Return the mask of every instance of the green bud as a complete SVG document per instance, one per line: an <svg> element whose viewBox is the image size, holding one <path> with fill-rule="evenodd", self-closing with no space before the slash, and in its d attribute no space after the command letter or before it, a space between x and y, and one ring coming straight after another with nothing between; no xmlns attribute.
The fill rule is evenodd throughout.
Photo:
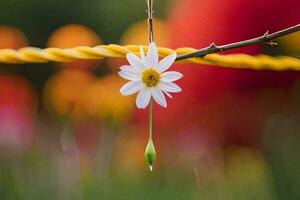
<svg viewBox="0 0 300 200"><path fill-rule="evenodd" d="M153 166L152 168L153 164L153 163L156 157L156 153L154 145L152 139L149 139L148 143L145 150L145 159L150 170L151 172L153 168Z"/></svg>

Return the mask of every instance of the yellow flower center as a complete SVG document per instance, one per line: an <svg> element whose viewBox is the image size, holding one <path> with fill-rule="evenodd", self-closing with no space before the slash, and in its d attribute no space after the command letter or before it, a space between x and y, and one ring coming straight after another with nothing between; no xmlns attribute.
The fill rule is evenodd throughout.
<svg viewBox="0 0 300 200"><path fill-rule="evenodd" d="M154 69L150 68L145 70L142 72L142 81L144 85L145 83L145 86L150 87L155 87L159 82L160 78L160 74Z"/></svg>

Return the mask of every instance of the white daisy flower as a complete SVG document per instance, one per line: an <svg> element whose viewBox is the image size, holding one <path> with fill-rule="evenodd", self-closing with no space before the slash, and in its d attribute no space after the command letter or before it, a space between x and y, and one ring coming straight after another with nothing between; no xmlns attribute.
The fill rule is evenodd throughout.
<svg viewBox="0 0 300 200"><path fill-rule="evenodd" d="M158 57L158 53L157 48L154 42L150 44L146 57L142 47L140 49L140 58L135 55L129 52L126 57L130 65L125 65L120 67L119 75L125 79L131 81L127 83L120 89L121 94L125 96L131 95L138 92L136 100L136 104L138 108L142 109L146 108L150 101L151 97L162 107L167 107L167 103L165 98L165 94L171 98L173 97L169 93L176 93L181 92L181 88L173 82L183 77L181 73L175 71L171 71L165 72L174 62L176 58L176 54L173 54L166 57L159 62Z"/></svg>

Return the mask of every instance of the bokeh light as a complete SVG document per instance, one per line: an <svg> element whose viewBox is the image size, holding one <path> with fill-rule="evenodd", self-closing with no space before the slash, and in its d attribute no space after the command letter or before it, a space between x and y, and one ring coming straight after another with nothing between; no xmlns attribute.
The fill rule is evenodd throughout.
<svg viewBox="0 0 300 200"><path fill-rule="evenodd" d="M26 37L21 31L14 27L6 26L0 26L0 49L8 48L17 49L24 47L28 45L28 42Z"/></svg>
<svg viewBox="0 0 300 200"><path fill-rule="evenodd" d="M52 33L48 40L47 46L51 47L64 48L71 48L79 46L85 46L92 47L102 44L101 39L94 31L87 27L82 25L74 24L70 24L62 27L58 29ZM66 63L61 63L62 66L65 67L76 69L90 69L94 68L98 65L99 61L74 61L76 62Z"/></svg>
<svg viewBox="0 0 300 200"><path fill-rule="evenodd" d="M77 70L68 69L60 71L48 81L45 87L44 92L44 100L46 108L59 115L63 117L69 117L77 119L85 116L86 111L83 107L84 99L85 98L84 93L95 78L90 74L83 71Z"/></svg>
<svg viewBox="0 0 300 200"><path fill-rule="evenodd" d="M119 90L126 81L120 77L116 75L108 75L92 83L84 94L85 100L85 105L90 114L95 117L108 123L121 123L125 121L130 121L132 111L135 105L133 97L125 97L120 94Z"/></svg>

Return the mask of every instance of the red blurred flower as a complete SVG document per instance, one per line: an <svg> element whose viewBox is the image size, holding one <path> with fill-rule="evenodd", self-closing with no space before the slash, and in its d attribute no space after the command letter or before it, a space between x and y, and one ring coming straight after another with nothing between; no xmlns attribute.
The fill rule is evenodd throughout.
<svg viewBox="0 0 300 200"><path fill-rule="evenodd" d="M36 95L34 92L30 83L21 77L16 76L0 75L0 136L0 146L7 148L22 149L29 146L32 140L33 128L33 115L37 107L37 102Z"/></svg>

